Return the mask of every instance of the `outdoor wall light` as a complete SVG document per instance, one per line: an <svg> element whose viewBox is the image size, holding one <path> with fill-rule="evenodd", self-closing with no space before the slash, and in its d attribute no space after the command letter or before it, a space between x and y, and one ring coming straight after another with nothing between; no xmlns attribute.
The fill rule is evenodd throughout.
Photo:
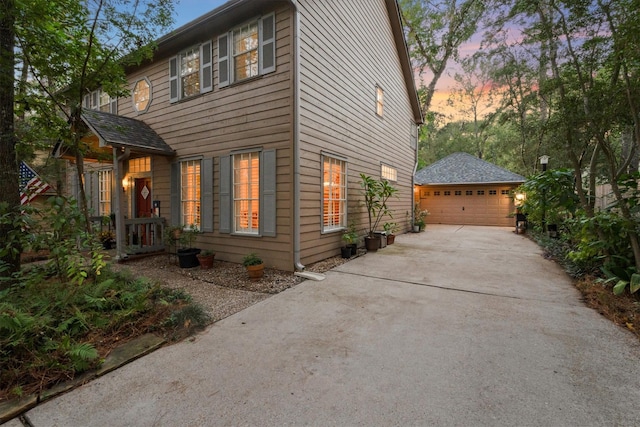
<svg viewBox="0 0 640 427"><path fill-rule="evenodd" d="M539 159L540 163L542 166L542 168L543 172L547 170L547 167L550 157L546 155L542 155Z"/></svg>
<svg viewBox="0 0 640 427"><path fill-rule="evenodd" d="M516 207L521 206L523 203L526 197L525 198L525 194L521 193L516 193L514 199L515 197L515 203Z"/></svg>
<svg viewBox="0 0 640 427"><path fill-rule="evenodd" d="M126 188L128 187L128 180L126 177L122 179L122 191L125 192L126 192Z"/></svg>

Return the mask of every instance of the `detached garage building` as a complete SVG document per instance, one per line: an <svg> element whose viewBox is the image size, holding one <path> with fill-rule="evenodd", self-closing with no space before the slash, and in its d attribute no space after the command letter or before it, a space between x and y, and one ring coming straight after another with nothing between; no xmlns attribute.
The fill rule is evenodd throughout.
<svg viewBox="0 0 640 427"><path fill-rule="evenodd" d="M466 153L454 153L422 169L415 174L416 196L421 208L429 211L428 223L471 225L514 226L513 214L515 210L512 191L525 181L524 177Z"/></svg>

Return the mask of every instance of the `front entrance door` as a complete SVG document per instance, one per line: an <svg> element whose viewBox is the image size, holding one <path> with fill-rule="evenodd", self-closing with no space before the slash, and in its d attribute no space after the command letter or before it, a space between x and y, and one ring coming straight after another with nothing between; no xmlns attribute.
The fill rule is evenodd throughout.
<svg viewBox="0 0 640 427"><path fill-rule="evenodd" d="M151 191L151 178L135 178L135 185L136 213L136 218L147 218L152 216ZM139 233L140 244L145 245L149 244L145 226L141 227L138 227Z"/></svg>

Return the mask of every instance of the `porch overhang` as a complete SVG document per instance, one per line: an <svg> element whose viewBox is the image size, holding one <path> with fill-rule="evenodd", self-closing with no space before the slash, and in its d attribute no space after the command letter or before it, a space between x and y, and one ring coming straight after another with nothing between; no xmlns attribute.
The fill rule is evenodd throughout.
<svg viewBox="0 0 640 427"><path fill-rule="evenodd" d="M128 149L131 153L150 155L174 156L175 152L154 130L145 123L139 120L99 111L83 109L81 116L82 122L87 127L88 133L80 140L85 144L86 150L83 155L83 160L91 162L112 162L112 149ZM58 142L54 148L54 157L75 160L75 152Z"/></svg>
<svg viewBox="0 0 640 427"><path fill-rule="evenodd" d="M98 139L100 148L106 147L121 148L128 148L133 152L169 156L174 156L175 152L152 128L142 121L126 117L94 110L83 110L81 117L83 121L89 129Z"/></svg>

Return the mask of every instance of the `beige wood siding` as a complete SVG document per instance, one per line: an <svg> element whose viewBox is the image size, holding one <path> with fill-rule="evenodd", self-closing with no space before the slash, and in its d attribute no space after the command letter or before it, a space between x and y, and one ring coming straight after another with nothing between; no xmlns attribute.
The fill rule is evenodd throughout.
<svg viewBox="0 0 640 427"><path fill-rule="evenodd" d="M429 210L430 214L426 219L426 223L439 224L479 225L498 226L515 226L515 220L512 215L515 210L513 200L510 193L515 187L507 185L457 185L455 186L422 186L418 187L421 208Z"/></svg>
<svg viewBox="0 0 640 427"><path fill-rule="evenodd" d="M293 265L291 234L292 144L292 132L291 41L291 10L281 3L276 11L276 72L268 74L222 88L218 88L217 49L218 32L226 32L242 22L229 22L228 28L211 28L210 39L213 43L214 83L213 91L174 103L169 103L169 57L161 58L129 75L130 89L139 78L147 77L152 85L152 100L146 113L135 112L131 98L119 99L119 114L139 119L151 126L177 153L175 160L158 156L153 156L153 198L161 201L162 216L168 218L170 214L170 162L191 157L214 158L214 187L213 206L202 206L202 209L214 209L214 232L201 234L196 241L199 247L216 251L216 259L239 262L246 253L255 251L261 255L269 267L291 270ZM219 157L244 148L277 149L277 237L245 237L219 233Z"/></svg>
<svg viewBox="0 0 640 427"><path fill-rule="evenodd" d="M321 177L321 156L323 152L346 159L348 175L348 221L355 220L360 234L364 235L365 219L359 182L360 172L379 179L381 161L397 169L399 179L393 184L400 190L398 199L390 201L394 212L394 221L402 225L402 231L407 230L406 213L412 211L411 201L414 152L410 145L411 122L413 115L384 0L351 1L335 0L308 0L299 2L301 29L301 86L300 117L301 159L301 244L302 262L306 264L337 254L341 245L341 232L322 234ZM384 94L384 113L382 117L376 115L376 84L383 88Z"/></svg>

